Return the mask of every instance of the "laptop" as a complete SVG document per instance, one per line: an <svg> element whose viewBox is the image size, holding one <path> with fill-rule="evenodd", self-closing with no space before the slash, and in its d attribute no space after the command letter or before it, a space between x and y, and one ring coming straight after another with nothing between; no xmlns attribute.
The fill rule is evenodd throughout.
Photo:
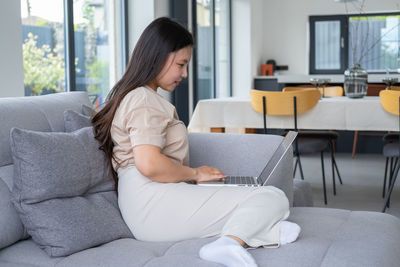
<svg viewBox="0 0 400 267"><path fill-rule="evenodd" d="M217 179L198 183L198 185L205 186L244 186L253 187L264 186L272 175L291 146L297 136L297 132L289 131L277 148L270 159L265 166L260 175L256 177L252 176L228 176L223 179Z"/></svg>

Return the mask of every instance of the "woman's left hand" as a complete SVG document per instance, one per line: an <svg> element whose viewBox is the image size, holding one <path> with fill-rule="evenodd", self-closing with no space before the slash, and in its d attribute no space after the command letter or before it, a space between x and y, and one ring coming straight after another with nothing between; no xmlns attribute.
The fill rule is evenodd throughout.
<svg viewBox="0 0 400 267"><path fill-rule="evenodd" d="M202 167L195 168L196 173L194 179L197 183L202 182L218 179L222 179L226 178L226 176L222 171L217 168L208 166L200 166Z"/></svg>

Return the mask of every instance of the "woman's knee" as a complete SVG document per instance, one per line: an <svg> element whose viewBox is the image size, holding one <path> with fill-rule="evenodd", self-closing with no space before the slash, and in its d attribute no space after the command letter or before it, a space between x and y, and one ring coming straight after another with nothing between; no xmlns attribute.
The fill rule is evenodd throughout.
<svg viewBox="0 0 400 267"><path fill-rule="evenodd" d="M272 209L276 212L284 216L288 213L289 209L289 203L288 199L282 190L281 190L277 188L269 188L269 190L263 189L259 191L256 195L258 199L259 203L264 203L264 205L268 206L268 209Z"/></svg>

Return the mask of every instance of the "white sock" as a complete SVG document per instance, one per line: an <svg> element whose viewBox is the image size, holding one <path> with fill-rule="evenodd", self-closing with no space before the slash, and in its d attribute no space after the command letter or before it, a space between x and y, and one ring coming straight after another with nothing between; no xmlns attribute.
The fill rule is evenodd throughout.
<svg viewBox="0 0 400 267"><path fill-rule="evenodd" d="M301 230L300 226L295 223L287 221L281 221L280 224L280 244L283 245L294 242L298 237Z"/></svg>
<svg viewBox="0 0 400 267"><path fill-rule="evenodd" d="M204 260L215 262L230 267L258 267L252 255L235 240L232 238L225 236L223 236L213 242L205 245L200 249L199 254L200 258Z"/></svg>

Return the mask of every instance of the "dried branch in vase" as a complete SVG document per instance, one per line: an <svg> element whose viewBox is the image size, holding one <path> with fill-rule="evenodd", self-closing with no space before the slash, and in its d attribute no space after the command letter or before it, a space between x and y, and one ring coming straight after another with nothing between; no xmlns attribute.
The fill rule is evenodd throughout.
<svg viewBox="0 0 400 267"><path fill-rule="evenodd" d="M351 59L352 65L360 65L376 61L385 55L380 49L379 56L374 55L373 50L377 45L382 43L382 40L400 26L400 22L398 18L396 23L392 26L387 25L388 21L388 16L383 17L385 20L381 22L382 26L376 30L376 27L372 29L372 37L371 34L371 23L376 23L378 20L370 20L371 16L368 16L365 12L365 0L363 0L356 2L351 2L352 8L359 16L352 16L349 20L350 43L351 47ZM346 14L349 14L348 0L344 0ZM375 17L372 17L379 20L379 14ZM379 36L373 37L378 32ZM387 30L383 27L390 27ZM386 48L391 48L388 44ZM368 56L372 57L374 58L368 58Z"/></svg>

